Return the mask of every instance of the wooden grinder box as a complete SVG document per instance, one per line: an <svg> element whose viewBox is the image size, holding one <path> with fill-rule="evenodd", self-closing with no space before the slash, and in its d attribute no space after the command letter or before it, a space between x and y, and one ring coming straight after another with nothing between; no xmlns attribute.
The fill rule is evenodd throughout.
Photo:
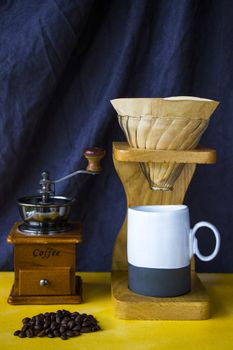
<svg viewBox="0 0 233 350"><path fill-rule="evenodd" d="M80 223L73 223L71 230L63 233L48 235L27 235L18 230L19 223L16 223L13 227L7 238L7 242L14 245L14 264L15 278L13 287L7 302L11 304L34 304L81 303L81 279L75 276L76 266L76 245L81 242L81 227Z"/></svg>

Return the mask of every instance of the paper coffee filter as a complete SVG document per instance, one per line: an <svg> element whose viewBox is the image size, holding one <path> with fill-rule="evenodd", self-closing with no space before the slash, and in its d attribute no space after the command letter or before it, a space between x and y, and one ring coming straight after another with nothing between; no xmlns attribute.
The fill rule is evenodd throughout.
<svg viewBox="0 0 233 350"><path fill-rule="evenodd" d="M180 96L175 97L161 98L130 98L112 100L111 102L118 114L119 123L131 147L144 149L177 150L183 150L192 149L196 147L203 133L208 126L209 118L217 107L219 103L215 101L196 97ZM171 189L175 181L180 174L184 165L172 163L141 163L141 167L144 174L148 180L152 189L160 189L162 190Z"/></svg>
<svg viewBox="0 0 233 350"><path fill-rule="evenodd" d="M119 115L124 116L139 117L143 116L164 117L185 117L189 116L189 118L194 119L209 119L209 118L217 107L219 102L213 100L196 97L182 96L174 96L176 97L156 98L123 98L111 100L112 105Z"/></svg>

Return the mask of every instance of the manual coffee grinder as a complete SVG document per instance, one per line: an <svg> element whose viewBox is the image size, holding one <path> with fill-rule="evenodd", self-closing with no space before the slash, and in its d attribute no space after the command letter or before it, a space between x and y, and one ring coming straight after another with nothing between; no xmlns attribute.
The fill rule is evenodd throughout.
<svg viewBox="0 0 233 350"><path fill-rule="evenodd" d="M20 198L18 202L20 212L23 222L16 222L12 228L7 238L7 242L14 245L14 264L15 280L8 301L11 305L24 304L50 304L79 303L82 301L81 278L75 275L76 267L76 245L82 241L82 225L78 222L68 222L72 205L74 200L70 198L55 195L55 184L79 174L86 174L95 175L100 173L101 169L100 160L105 156L105 150L98 148L89 148L84 151L84 155L88 162L86 170L79 170L57 180L50 180L48 172L43 171L41 175L39 195Z"/></svg>
<svg viewBox="0 0 233 350"><path fill-rule="evenodd" d="M110 101L117 112L119 122L128 142L113 142L113 159L115 168L124 188L127 201L127 208L136 206L153 205L182 204L197 164L212 164L216 162L216 154L215 150L197 146L199 141L208 124L210 117L218 106L218 102L212 100L186 96L164 98L127 98ZM112 297L116 317L123 319L176 320L197 320L210 318L210 298L195 271L194 259L192 263L192 287L190 293L178 297L166 298L150 297L137 294L131 291L128 286L127 239L127 214L123 225L116 239L113 252L112 269ZM143 241L143 231L140 237Z"/></svg>

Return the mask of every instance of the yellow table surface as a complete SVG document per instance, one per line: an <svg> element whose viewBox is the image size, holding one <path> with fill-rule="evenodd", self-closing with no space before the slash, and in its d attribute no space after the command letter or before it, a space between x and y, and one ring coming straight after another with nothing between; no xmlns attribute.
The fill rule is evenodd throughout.
<svg viewBox="0 0 233 350"><path fill-rule="evenodd" d="M13 282L14 276L13 272L0 272L0 344L2 349L23 350L71 349L92 350L104 349L115 350L128 349L132 350L151 349L173 349L186 350L193 349L197 350L214 349L222 350L233 349L233 274L199 274L211 298L212 314L210 320L198 321L128 321L116 319L111 301L110 282L110 273L79 273L83 281L83 290L84 302L79 305L35 305L11 306L6 302ZM82 313L93 314L99 321L102 331L86 334L64 341L59 338L20 338L13 336L15 330L21 328L21 320L27 316L32 316L39 313L55 311L59 309L65 309Z"/></svg>

